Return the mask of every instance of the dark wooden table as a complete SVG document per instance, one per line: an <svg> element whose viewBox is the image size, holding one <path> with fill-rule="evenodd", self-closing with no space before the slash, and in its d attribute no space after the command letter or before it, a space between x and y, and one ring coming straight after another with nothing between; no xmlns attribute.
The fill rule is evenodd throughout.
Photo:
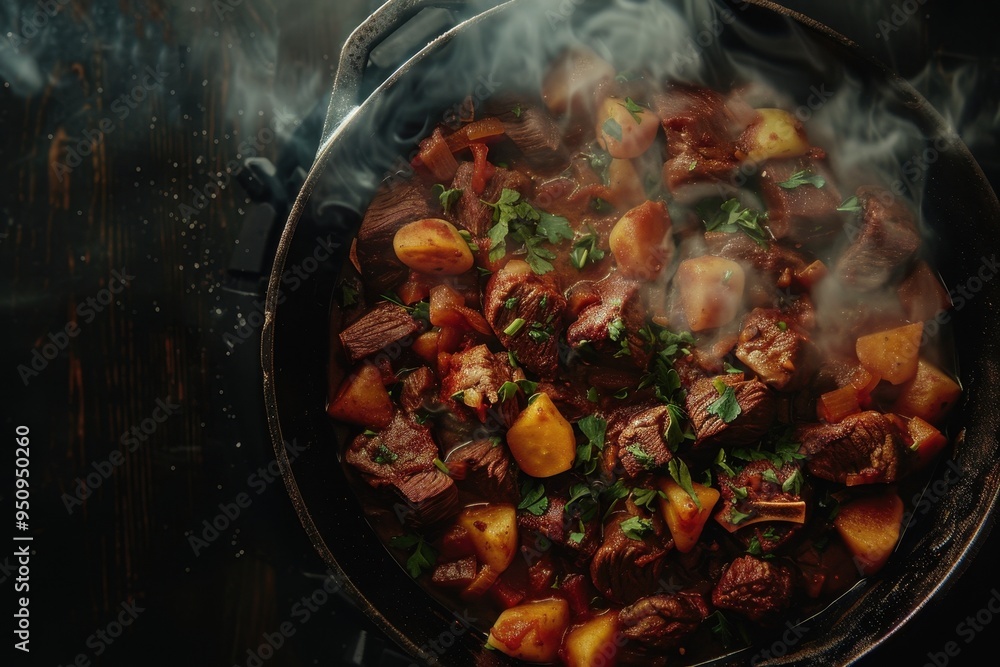
<svg viewBox="0 0 1000 667"><path fill-rule="evenodd" d="M30 519L24 535L33 537L30 575L31 655L16 653L2 665L242 665L280 625L323 568L306 542L279 482L270 477L257 392L256 349L227 347L222 337L253 311L252 301L235 302L225 288L226 270L251 203L229 170L246 156L275 157L326 94L341 42L374 3L243 0L144 0L136 2L23 1L0 39L0 108L3 187L0 191L0 303L4 325L3 432L7 449L0 505L5 522L13 513L14 428L30 429ZM995 539L953 591L864 664L922 665L954 635L955 625L984 605L1000 582L992 564L1000 553ZM378 634L344 604L317 608L312 622L265 661L267 665L349 664L357 627ZM11 546L0 547L0 586L5 624L12 622L17 572ZM976 665L971 647L946 664Z"/></svg>

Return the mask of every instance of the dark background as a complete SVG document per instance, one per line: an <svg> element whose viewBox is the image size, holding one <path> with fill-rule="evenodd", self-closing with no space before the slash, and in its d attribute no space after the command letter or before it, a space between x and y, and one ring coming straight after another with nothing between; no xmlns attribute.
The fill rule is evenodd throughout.
<svg viewBox="0 0 1000 667"><path fill-rule="evenodd" d="M342 42L377 3L247 0L0 2L0 169L0 308L3 314L3 444L11 453L0 469L13 471L13 428L21 423L31 429L31 575L32 654L0 658L0 664L63 665L82 658L104 665L241 665L292 613L293 605L321 585L323 566L307 542L279 481L267 483L257 470L272 460L260 403L256 313L260 290L245 252L271 220L255 199L267 194L260 162L236 176L227 168L252 157L310 156L309 120L323 105ZM991 21L972 2L789 2L785 3L833 26L912 80L955 125L996 186L1000 181L1000 155L997 150L998 48ZM966 645L956 633L957 623L984 607L999 582L1000 538L994 537L960 580L862 664L924 665L952 639L962 650L948 665L978 665L994 643L988 635ZM340 598L325 603L265 664L277 666L409 664L393 655L378 631ZM25 387L18 370L69 323L80 331ZM243 492L251 501L215 540L196 549L190 541ZM12 624L14 575L6 568L13 545L0 548L2 617ZM91 318L78 304L103 297L115 270L135 277ZM95 635L117 619L124 603L138 612L136 620L109 644ZM84 502L65 504L96 466L108 470ZM12 516L12 486L6 473L0 489L0 515ZM180 407L161 423L150 421L159 401ZM131 450L122 437L145 425L151 432ZM907 17L896 30L882 31L895 9ZM109 458L116 449L126 450L119 466Z"/></svg>

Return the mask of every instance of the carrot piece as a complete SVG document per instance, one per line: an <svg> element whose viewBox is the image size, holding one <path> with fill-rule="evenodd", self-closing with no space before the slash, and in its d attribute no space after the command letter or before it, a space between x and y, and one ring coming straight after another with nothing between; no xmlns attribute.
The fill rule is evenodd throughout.
<svg viewBox="0 0 1000 667"><path fill-rule="evenodd" d="M810 289L822 280L827 275L828 270L825 264L820 260L816 260L796 273L795 277L799 284L808 289Z"/></svg>
<svg viewBox="0 0 1000 667"><path fill-rule="evenodd" d="M446 140L451 151L456 152L468 147L473 143L500 136L505 133L505 126L498 118L490 117L467 124L448 136Z"/></svg>
<svg viewBox="0 0 1000 667"><path fill-rule="evenodd" d="M860 412L860 407L857 390L852 386L848 386L822 394L817 401L817 416L829 423L837 423L847 416Z"/></svg>
<svg viewBox="0 0 1000 667"><path fill-rule="evenodd" d="M919 417L914 417L908 421L908 432L913 442L910 448L917 454L917 466L922 467L931 461L944 447L948 442L947 438L935 427Z"/></svg>
<svg viewBox="0 0 1000 667"><path fill-rule="evenodd" d="M453 179L458 169L458 163L441 132L440 128L436 128L431 136L420 142L420 151L414 162L415 166L424 165L439 182L450 183Z"/></svg>
<svg viewBox="0 0 1000 667"><path fill-rule="evenodd" d="M470 146L474 156L474 169L471 181L471 186L476 195L481 195L485 188L487 181L492 177L495 172L495 167L487 161L488 148L485 144L477 143Z"/></svg>

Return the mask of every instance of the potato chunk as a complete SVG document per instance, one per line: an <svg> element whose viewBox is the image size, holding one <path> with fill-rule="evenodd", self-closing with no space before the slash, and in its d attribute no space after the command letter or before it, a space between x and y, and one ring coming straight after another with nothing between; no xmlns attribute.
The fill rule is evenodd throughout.
<svg viewBox="0 0 1000 667"><path fill-rule="evenodd" d="M622 99L609 97L600 105L597 115L596 134L600 145L615 159L630 159L638 157L647 151L655 141L660 125L660 120L653 111L638 105L629 98Z"/></svg>
<svg viewBox="0 0 1000 667"><path fill-rule="evenodd" d="M466 530L472 543L478 562L487 566L494 572L498 574L506 570L513 560L518 548L518 537L516 517L516 509L510 504L487 504L468 507L459 514L456 524Z"/></svg>
<svg viewBox="0 0 1000 667"><path fill-rule="evenodd" d="M898 385L908 381L914 377L917 371L923 327L923 323L916 323L859 337L856 342L856 353L861 364L868 370L894 385Z"/></svg>
<svg viewBox="0 0 1000 667"><path fill-rule="evenodd" d="M459 275L471 269L474 263L474 258L467 242L452 224L442 219L428 218L404 225L396 233L393 240L393 248L398 259L408 267L420 273L431 275Z"/></svg>
<svg viewBox="0 0 1000 667"><path fill-rule="evenodd" d="M892 408L893 412L908 417L918 417L933 425L939 425L952 407L956 404L962 392L961 386L952 378L922 358L917 364L916 372L912 380L903 385L901 392Z"/></svg>
<svg viewBox="0 0 1000 667"><path fill-rule="evenodd" d="M666 245L667 233L672 224L665 203L648 201L628 211L616 224L609 235L610 248L620 271L627 277L645 281L652 281L659 275L672 250L672 242Z"/></svg>
<svg viewBox="0 0 1000 667"><path fill-rule="evenodd" d="M859 571L866 575L875 573L884 566L898 541L900 534L904 507L902 501L894 491L886 491L880 495L863 497L840 506L834 525L852 555Z"/></svg>
<svg viewBox="0 0 1000 667"><path fill-rule="evenodd" d="M719 490L696 483L691 483L701 505L700 510L689 494L678 484L671 479L665 478L660 483L660 488L667 497L660 499L660 509L674 540L676 549L682 553L688 553L694 548L711 513L720 496Z"/></svg>
<svg viewBox="0 0 1000 667"><path fill-rule="evenodd" d="M562 415L547 394L541 393L534 397L530 404L521 412L507 432L507 444L518 465L526 474L540 478L549 477L569 470L574 462L576 450L576 441L572 426Z"/></svg>
<svg viewBox="0 0 1000 667"><path fill-rule="evenodd" d="M740 311L742 305L745 282L745 272L738 263L721 257L707 255L700 257L686 260L679 265L675 279L678 289L683 312L692 331L700 331L720 327L732 321Z"/></svg>
<svg viewBox="0 0 1000 667"><path fill-rule="evenodd" d="M487 641L488 645L512 657L534 663L544 663L556 661L570 618L569 604L563 599L552 599L526 603L513 607L502 612L492 627Z"/></svg>
<svg viewBox="0 0 1000 667"><path fill-rule="evenodd" d="M380 430L388 426L394 414L394 407L383 383L380 371L372 363L364 363L343 381L335 397L328 407L328 414L335 419L363 426L371 429Z"/></svg>
<svg viewBox="0 0 1000 667"><path fill-rule="evenodd" d="M773 158L787 158L801 156L807 153L810 147L802 122L790 113L782 109L768 108L757 109L757 115L738 140L737 145L737 157L757 163Z"/></svg>
<svg viewBox="0 0 1000 667"><path fill-rule="evenodd" d="M616 612L610 611L572 628L566 636L562 653L562 657L567 667L589 667L600 664L610 667L614 667L619 648L615 641L618 637L618 616Z"/></svg>

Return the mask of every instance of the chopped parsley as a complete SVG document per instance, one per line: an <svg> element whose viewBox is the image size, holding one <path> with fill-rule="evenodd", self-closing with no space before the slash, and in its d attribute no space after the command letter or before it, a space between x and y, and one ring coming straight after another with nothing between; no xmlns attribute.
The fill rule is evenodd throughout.
<svg viewBox="0 0 1000 667"><path fill-rule="evenodd" d="M788 326L786 322L782 321L778 321L777 324L778 329L784 332L788 330Z"/></svg>
<svg viewBox="0 0 1000 667"><path fill-rule="evenodd" d="M640 444L636 443L626 447L626 451L632 454L638 464L647 471L655 469L657 466L656 459L645 451Z"/></svg>
<svg viewBox="0 0 1000 667"><path fill-rule="evenodd" d="M597 247L598 236L592 229L591 232L583 236L574 243L573 248L570 253L570 260L572 265L579 270L583 270L588 263L597 263L605 257L605 252Z"/></svg>
<svg viewBox="0 0 1000 667"><path fill-rule="evenodd" d="M733 477L737 474L727 463L725 450L720 448L715 458L714 463L731 477Z"/></svg>
<svg viewBox="0 0 1000 667"><path fill-rule="evenodd" d="M450 475L451 471L447 464L439 458L435 458L433 463L442 473Z"/></svg>
<svg viewBox="0 0 1000 667"><path fill-rule="evenodd" d="M625 103L620 103L620 106L624 107L630 114L637 124L641 124L642 120L642 114L645 110L644 108L636 103L630 97L626 97Z"/></svg>
<svg viewBox="0 0 1000 667"><path fill-rule="evenodd" d="M593 403L598 403L599 399L598 392L595 387L590 387L587 392L587 400Z"/></svg>
<svg viewBox="0 0 1000 667"><path fill-rule="evenodd" d="M724 369L727 374L738 374L744 372L738 368L727 362L724 362Z"/></svg>
<svg viewBox="0 0 1000 667"><path fill-rule="evenodd" d="M598 499L591 487L585 484L575 484L570 489L570 495L563 512L571 515L578 516L581 522L590 521L596 517L599 506Z"/></svg>
<svg viewBox="0 0 1000 667"><path fill-rule="evenodd" d="M622 340L626 333L626 329L623 321L620 317L615 319L610 323L608 325L608 332L610 340L617 342Z"/></svg>
<svg viewBox="0 0 1000 667"><path fill-rule="evenodd" d="M451 208L459 199L463 195L464 189L447 189L443 184L435 184L432 188L432 192L438 199L446 215L449 214Z"/></svg>
<svg viewBox="0 0 1000 667"><path fill-rule="evenodd" d="M794 173L788 180L778 183L779 186L785 189L793 189L806 184L810 184L817 188L822 188L826 183L825 179L821 176L812 174L809 170L803 170Z"/></svg>
<svg viewBox="0 0 1000 667"><path fill-rule="evenodd" d="M518 506L518 510L523 510L535 516L542 516L549 509L549 500L545 495L545 489L543 484L527 479L521 486L521 491L522 499Z"/></svg>
<svg viewBox="0 0 1000 667"><path fill-rule="evenodd" d="M629 393L627 388L622 388L613 394L614 399L623 400L627 398Z"/></svg>
<svg viewBox="0 0 1000 667"><path fill-rule="evenodd" d="M791 493L795 495L800 495L803 478L800 470L796 469L781 485L782 491L786 493Z"/></svg>
<svg viewBox="0 0 1000 667"><path fill-rule="evenodd" d="M857 196L851 196L842 202L840 206L835 210L846 212L859 212L862 208Z"/></svg>
<svg viewBox="0 0 1000 667"><path fill-rule="evenodd" d="M666 498L666 494L657 489L635 488L632 492L633 501L637 506L641 506L651 512L655 512L655 507L654 503L661 498Z"/></svg>
<svg viewBox="0 0 1000 667"><path fill-rule="evenodd" d="M436 562L437 555L433 548L427 544L422 536L409 534L391 538L390 544L393 548L405 551L413 550L407 561L406 566L410 576L416 579L424 573L433 569Z"/></svg>
<svg viewBox="0 0 1000 667"><path fill-rule="evenodd" d="M521 116L523 112L523 110L520 104L517 104L512 110L512 112L516 118L521 118Z"/></svg>
<svg viewBox="0 0 1000 667"><path fill-rule="evenodd" d="M533 322L528 332L528 336L536 343L544 343L548 341L554 332L554 329L549 325L545 325L539 322Z"/></svg>
<svg viewBox="0 0 1000 667"><path fill-rule="evenodd" d="M397 305L401 307L405 310L415 319L420 319L430 322L430 308L428 300L423 300L410 306L406 305L398 298L391 294L386 293L381 295L381 298Z"/></svg>
<svg viewBox="0 0 1000 667"><path fill-rule="evenodd" d="M620 528L627 538L636 541L642 541L645 536L653 532L653 524L651 520L646 519L642 519L638 516L634 516L624 521L620 524Z"/></svg>
<svg viewBox="0 0 1000 667"><path fill-rule="evenodd" d="M741 414L742 409L737 400L734 389L730 386L726 384L720 379L717 379L712 383L719 394L719 398L707 407L707 413L718 417L725 423L732 423Z"/></svg>
<svg viewBox="0 0 1000 667"><path fill-rule="evenodd" d="M595 415L589 415L577 421L577 425L581 432L587 439L586 443L578 445L576 455L576 464L586 476L592 474L596 471L599 461L599 454L604 449L607 423L605 419Z"/></svg>
<svg viewBox="0 0 1000 667"><path fill-rule="evenodd" d="M513 297L505 300L505 309L512 310L516 308L520 300L518 297Z"/></svg>
<svg viewBox="0 0 1000 667"><path fill-rule="evenodd" d="M499 261L506 253L506 244L509 237L523 245L526 251L525 260L536 274L547 273L555 269L550 260L555 259L556 255L551 249L543 247L543 243L555 244L573 238L574 233L567 219L537 210L530 203L521 200L520 192L505 188L496 203L483 202L493 208L493 224L487 235L490 242L489 257L491 261Z"/></svg>
<svg viewBox="0 0 1000 667"><path fill-rule="evenodd" d="M683 461L677 458L669 460L668 467L668 471L671 477L691 498L699 510L703 509L700 500L694 489L689 469Z"/></svg>
<svg viewBox="0 0 1000 667"><path fill-rule="evenodd" d="M398 460L398 456L384 444L380 443L371 456L372 463L373 462L380 465L386 465L391 464Z"/></svg>
<svg viewBox="0 0 1000 667"><path fill-rule="evenodd" d="M516 396L519 389L518 385L511 381L505 381L497 391L498 399L500 402L504 402Z"/></svg>
<svg viewBox="0 0 1000 667"><path fill-rule="evenodd" d="M782 483L778 477L773 469L768 469L763 472L761 476L763 480L777 485L781 485Z"/></svg>
<svg viewBox="0 0 1000 667"><path fill-rule="evenodd" d="M339 300L342 307L348 307L356 305L358 302L359 291L345 282L340 284L339 289Z"/></svg>
<svg viewBox="0 0 1000 667"><path fill-rule="evenodd" d="M729 233L742 232L763 248L768 248L768 235L761 225L759 219L766 216L755 210L748 208L743 208L738 199L732 198L720 205L720 212L716 214L714 218L705 221L707 231L713 231Z"/></svg>

